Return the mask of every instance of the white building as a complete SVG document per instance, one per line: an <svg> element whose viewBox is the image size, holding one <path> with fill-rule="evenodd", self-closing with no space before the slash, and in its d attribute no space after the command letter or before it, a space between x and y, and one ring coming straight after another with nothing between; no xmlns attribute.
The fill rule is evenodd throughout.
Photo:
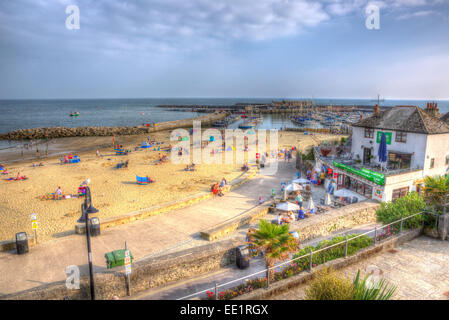
<svg viewBox="0 0 449 320"><path fill-rule="evenodd" d="M415 106L401 106L390 108L381 112L377 112L371 117L362 120L353 125L351 152L350 156L345 159L334 158L331 162L322 157L318 161L330 167L334 173L334 177L337 181L337 188L347 188L373 199L384 201L391 201L403 196L412 191L420 191L425 176L444 175L449 174L449 123L445 123L445 118L440 118L433 116L437 104L428 104L428 110L424 110ZM387 137L387 151L388 155L387 170L381 169L378 154L380 139L383 132Z"/></svg>

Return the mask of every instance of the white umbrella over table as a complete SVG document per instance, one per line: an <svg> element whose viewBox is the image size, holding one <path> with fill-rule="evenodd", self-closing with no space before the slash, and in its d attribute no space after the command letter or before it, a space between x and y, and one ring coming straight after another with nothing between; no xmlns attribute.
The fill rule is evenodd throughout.
<svg viewBox="0 0 449 320"><path fill-rule="evenodd" d="M306 209L312 211L315 207L312 197L311 197L307 205Z"/></svg>
<svg viewBox="0 0 449 320"><path fill-rule="evenodd" d="M292 211L299 210L300 208L299 206L293 203L287 202L281 202L283 203L279 203L276 207L276 209L284 211Z"/></svg>
<svg viewBox="0 0 449 320"><path fill-rule="evenodd" d="M342 189L338 190L334 192L334 196L339 197L350 197L354 195L355 194L351 191L346 189Z"/></svg>
<svg viewBox="0 0 449 320"><path fill-rule="evenodd" d="M302 184L306 184L311 182L310 181L306 179L302 178L300 178L298 179L292 180L292 183Z"/></svg>
<svg viewBox="0 0 449 320"><path fill-rule="evenodd" d="M325 205L330 205L332 203L331 198L329 193L326 193L325 201Z"/></svg>
<svg viewBox="0 0 449 320"><path fill-rule="evenodd" d="M293 184L289 184L285 189L287 192L298 191L303 190L303 187L302 186L295 183L291 183Z"/></svg>

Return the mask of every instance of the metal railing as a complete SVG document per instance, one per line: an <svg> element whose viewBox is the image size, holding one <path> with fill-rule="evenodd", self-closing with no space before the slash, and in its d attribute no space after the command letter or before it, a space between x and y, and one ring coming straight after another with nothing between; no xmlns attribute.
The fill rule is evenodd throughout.
<svg viewBox="0 0 449 320"><path fill-rule="evenodd" d="M283 262L276 265L254 273L221 284L217 284L213 287L205 289L178 299L176 300L183 300L195 297L201 294L213 292L214 299L219 300L218 292L218 288L228 286L232 283L248 279L260 274L266 274L266 288L269 288L270 284L270 271L284 266L301 259L309 258L308 272L311 272L313 268L313 255L330 249L335 247L344 245L345 247L343 258L347 258L348 254L348 246L349 242L366 235L374 233L373 242L374 247L384 239L398 233L402 235L404 224L404 222L419 215L423 215L422 226L424 226L424 215L431 213L432 212L423 212L417 213L400 219L380 227L376 227L366 232L362 233L350 238L346 235L346 240L325 247L314 251L312 250L306 254ZM386 234L381 231L396 224L400 224L397 233L388 234L386 238L381 238ZM337 234L333 237L339 236Z"/></svg>

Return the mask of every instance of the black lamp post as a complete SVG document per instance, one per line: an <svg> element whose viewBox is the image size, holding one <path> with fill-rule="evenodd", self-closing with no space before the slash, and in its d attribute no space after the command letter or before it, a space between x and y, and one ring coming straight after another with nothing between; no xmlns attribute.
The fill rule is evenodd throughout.
<svg viewBox="0 0 449 320"><path fill-rule="evenodd" d="M88 258L89 266L90 282L91 296L91 300L95 300L94 278L93 277L92 257L91 248L89 224L89 219L88 215L92 213L96 213L100 211L92 206L92 201L90 189L87 185L86 188L86 192L84 201L81 207L82 215L77 222L80 223L85 222L86 228L87 247L88 251Z"/></svg>

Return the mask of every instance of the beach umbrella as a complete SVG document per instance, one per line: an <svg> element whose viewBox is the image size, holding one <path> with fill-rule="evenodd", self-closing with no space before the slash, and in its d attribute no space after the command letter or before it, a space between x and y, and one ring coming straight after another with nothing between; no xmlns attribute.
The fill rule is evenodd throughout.
<svg viewBox="0 0 449 320"><path fill-rule="evenodd" d="M293 183L291 184L290 184L284 189L288 192L297 191L303 190L303 187L300 185Z"/></svg>
<svg viewBox="0 0 449 320"><path fill-rule="evenodd" d="M331 200L330 194L328 193L326 193L325 200L325 205L330 205L332 201Z"/></svg>
<svg viewBox="0 0 449 320"><path fill-rule="evenodd" d="M310 199L307 205L306 209L311 211L313 212L315 208L314 201L313 203L313 199L311 196Z"/></svg>
<svg viewBox="0 0 449 320"><path fill-rule="evenodd" d="M338 190L334 192L334 196L339 197L350 197L354 196L354 193L352 191L345 189L342 189Z"/></svg>
<svg viewBox="0 0 449 320"><path fill-rule="evenodd" d="M292 183L302 184L306 184L311 182L310 181L306 179L302 178L300 178L298 179L292 180Z"/></svg>
<svg viewBox="0 0 449 320"><path fill-rule="evenodd" d="M384 163L388 162L387 161L387 149L386 136L385 132L383 132L381 138L378 151L379 162Z"/></svg>
<svg viewBox="0 0 449 320"><path fill-rule="evenodd" d="M292 211L299 210L300 208L299 206L293 203L287 202L281 202L283 203L279 203L276 207L276 209L284 211Z"/></svg>

